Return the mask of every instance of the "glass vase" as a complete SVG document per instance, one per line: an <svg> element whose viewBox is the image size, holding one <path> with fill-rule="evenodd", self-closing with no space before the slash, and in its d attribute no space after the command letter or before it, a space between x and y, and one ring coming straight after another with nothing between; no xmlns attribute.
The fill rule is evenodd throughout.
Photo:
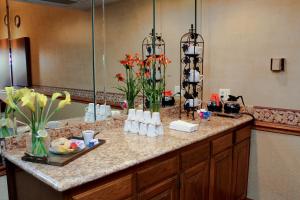
<svg viewBox="0 0 300 200"><path fill-rule="evenodd" d="M150 105L150 110L152 113L155 112L160 112L161 102L161 97L159 96L155 96L150 99L150 103L149 107Z"/></svg>
<svg viewBox="0 0 300 200"><path fill-rule="evenodd" d="M31 143L32 141L31 148L31 153L33 156L40 157L47 157L48 155L48 135L46 130L40 130L38 131L33 131L31 137Z"/></svg>
<svg viewBox="0 0 300 200"><path fill-rule="evenodd" d="M4 117L5 116L1 117L0 122L0 138L4 138L9 136L11 135L9 125L9 119Z"/></svg>
<svg viewBox="0 0 300 200"><path fill-rule="evenodd" d="M135 107L134 103L134 99L127 99L128 105L128 109L133 109Z"/></svg>

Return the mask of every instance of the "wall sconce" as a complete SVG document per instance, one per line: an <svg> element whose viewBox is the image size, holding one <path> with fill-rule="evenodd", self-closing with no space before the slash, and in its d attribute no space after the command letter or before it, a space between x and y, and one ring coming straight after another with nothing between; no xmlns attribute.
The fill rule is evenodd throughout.
<svg viewBox="0 0 300 200"><path fill-rule="evenodd" d="M18 15L17 14L14 18L14 23L17 28L19 28L21 25L21 17Z"/></svg>
<svg viewBox="0 0 300 200"><path fill-rule="evenodd" d="M285 58L271 58L271 63L270 68L272 72L283 72L285 69Z"/></svg>

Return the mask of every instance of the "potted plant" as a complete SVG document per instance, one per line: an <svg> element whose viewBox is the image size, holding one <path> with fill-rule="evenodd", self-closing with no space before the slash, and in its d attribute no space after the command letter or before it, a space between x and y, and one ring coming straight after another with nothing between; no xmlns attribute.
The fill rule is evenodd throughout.
<svg viewBox="0 0 300 200"><path fill-rule="evenodd" d="M64 91L65 95L65 99L60 100L56 108L52 110L52 106L54 102L57 98L63 95L60 93L54 93L51 98L49 102L47 97L43 94L38 93L33 90L26 88L21 89L17 90L12 87L5 87L7 97L5 101L9 109L13 111L18 113L22 117L24 121L31 129L31 155L39 157L47 157L48 151L46 146L45 141L48 135L45 127L49 120L58 112L67 105L71 103L70 93ZM25 114L24 109L27 109L29 114L27 115Z"/></svg>
<svg viewBox="0 0 300 200"><path fill-rule="evenodd" d="M143 66L143 60L142 62L137 53L133 56L126 54L125 59L120 61L120 62L123 66L125 70L125 76L123 73L119 73L115 75L115 76L120 84L117 86L115 88L124 93L128 106L127 104L127 109L130 109L135 107L135 100L142 88L141 79L141 75L140 70Z"/></svg>

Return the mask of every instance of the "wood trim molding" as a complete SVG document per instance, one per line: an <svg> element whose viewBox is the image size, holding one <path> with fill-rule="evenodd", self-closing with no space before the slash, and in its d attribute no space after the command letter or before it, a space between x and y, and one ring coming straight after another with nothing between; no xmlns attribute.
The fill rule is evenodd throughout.
<svg viewBox="0 0 300 200"><path fill-rule="evenodd" d="M253 128L256 130L266 131L275 133L286 134L291 135L300 136L300 127L295 126L291 126L279 124L265 122L259 121L256 120Z"/></svg>

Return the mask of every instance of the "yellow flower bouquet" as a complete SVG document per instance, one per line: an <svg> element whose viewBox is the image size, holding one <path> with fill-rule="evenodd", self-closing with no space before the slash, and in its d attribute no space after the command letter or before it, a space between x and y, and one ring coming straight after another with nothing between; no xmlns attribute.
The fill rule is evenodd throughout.
<svg viewBox="0 0 300 200"><path fill-rule="evenodd" d="M67 105L71 103L71 98L69 92L64 92L66 99L60 100L56 108L52 109L53 104L56 99L63 95L60 93L54 93L50 100L43 94L38 93L33 90L26 88L24 88L17 90L12 87L7 87L5 88L7 96L5 102L8 106L7 109L8 109L7 113L12 112L16 112L20 114L26 124L31 128L32 134L32 141L31 154L35 156L42 157L46 157L48 153L47 149L45 145L45 138L47 138L47 132L45 129L45 127L48 122L53 116L53 115L59 111ZM28 109L29 113L28 115L25 114L24 109Z"/></svg>

